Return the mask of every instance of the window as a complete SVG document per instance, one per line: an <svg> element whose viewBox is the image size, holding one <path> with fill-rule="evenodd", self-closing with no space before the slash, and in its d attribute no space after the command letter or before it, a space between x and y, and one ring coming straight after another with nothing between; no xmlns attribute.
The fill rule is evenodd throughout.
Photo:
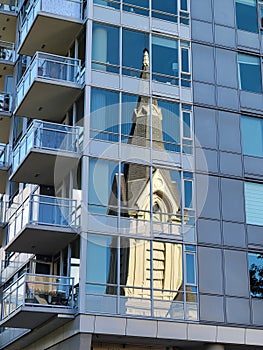
<svg viewBox="0 0 263 350"><path fill-rule="evenodd" d="M241 120L242 142L242 148L243 154L251 156L262 157L263 157L263 119L250 117L248 116L241 116Z"/></svg>
<svg viewBox="0 0 263 350"><path fill-rule="evenodd" d="M120 9L121 2L123 11L126 11L137 15L141 15L148 16L150 11L148 10L151 2L151 16L158 19L178 23L185 25L189 25L189 0L173 0L171 1L149 0L94 0L94 4L113 8Z"/></svg>
<svg viewBox="0 0 263 350"><path fill-rule="evenodd" d="M171 84L178 85L179 74L178 45L178 40L156 36L152 36L152 63L153 79L163 82L170 82Z"/></svg>
<svg viewBox="0 0 263 350"><path fill-rule="evenodd" d="M95 69L117 73L119 72L119 29L115 27L94 23L93 26L92 54L92 68Z"/></svg>
<svg viewBox="0 0 263 350"><path fill-rule="evenodd" d="M238 56L239 79L239 88L242 90L250 91L251 92L262 93L261 72L260 61L259 57L243 54L239 53Z"/></svg>
<svg viewBox="0 0 263 350"><path fill-rule="evenodd" d="M257 7L256 1L257 0L236 0L236 18L237 28L246 31L257 33L258 31Z"/></svg>
<svg viewBox="0 0 263 350"><path fill-rule="evenodd" d="M101 214L105 216L110 216L120 217L123 223L127 223L128 232L132 232L136 228L132 226L137 224L142 221L148 221L152 218L157 218L157 212L162 221L155 220L154 231L159 236L163 234L172 236L182 234L181 227L185 226L194 226L195 211L194 207L193 192L194 181L192 173L173 169L159 168L128 162L119 163L95 158L90 158L89 167L89 178L88 207L90 212L96 214ZM112 218L114 225L116 220ZM145 235L146 231L140 233Z"/></svg>
<svg viewBox="0 0 263 350"><path fill-rule="evenodd" d="M253 297L259 298L263 298L263 254L261 253L248 253L249 274L250 282L250 295Z"/></svg>
<svg viewBox="0 0 263 350"><path fill-rule="evenodd" d="M159 150L164 150L172 152L181 152L191 154L193 141L192 128L192 106L178 103L150 97L133 95L95 88L91 88L91 94L90 134L90 138L113 142L121 142L143 147L149 147L151 139L153 148Z"/></svg>
<svg viewBox="0 0 263 350"><path fill-rule="evenodd" d="M164 318L197 320L197 299L195 250L194 246L178 244L160 240L146 240L134 238L113 236L102 236L93 234L88 236L87 247L87 282L86 286L87 300L87 311L94 311L107 312L123 314L158 317ZM92 303L97 299L100 294L100 303Z"/></svg>
<svg viewBox="0 0 263 350"><path fill-rule="evenodd" d="M122 59L123 69L122 73L126 75L130 75L140 77L142 68L143 58L143 54L145 49L149 50L149 35L145 33L141 32L134 31L126 29L123 29L122 34Z"/></svg>
<svg viewBox="0 0 263 350"><path fill-rule="evenodd" d="M263 226L263 185L258 183L247 182L244 184L245 188L245 199L246 219L246 223L249 224L255 225L259 225Z"/></svg>

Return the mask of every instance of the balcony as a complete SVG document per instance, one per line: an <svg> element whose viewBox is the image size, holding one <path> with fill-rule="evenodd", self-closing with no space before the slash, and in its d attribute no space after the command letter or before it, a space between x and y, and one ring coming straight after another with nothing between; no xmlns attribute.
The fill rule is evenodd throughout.
<svg viewBox="0 0 263 350"><path fill-rule="evenodd" d="M0 29L0 38L7 41L14 42L15 40L16 33L17 13L17 1L15 0L0 0L0 24L1 22Z"/></svg>
<svg viewBox="0 0 263 350"><path fill-rule="evenodd" d="M82 85L81 66L80 60L67 57L58 56L37 52L28 67L17 86L17 97L15 114L20 115L24 115L31 118L44 119L53 122L59 122L76 99L80 93Z"/></svg>
<svg viewBox="0 0 263 350"><path fill-rule="evenodd" d="M7 171L9 167L9 145L4 144L0 144L0 193L4 193L5 191L7 176Z"/></svg>
<svg viewBox="0 0 263 350"><path fill-rule="evenodd" d="M25 134L13 150L13 158L12 162L13 166L11 178L12 181L36 184L50 185L54 185L54 176L56 181L68 174L71 169L76 169L78 164L81 148L80 139L81 129L77 127L45 122L34 120ZM60 172L63 167L63 173Z"/></svg>
<svg viewBox="0 0 263 350"><path fill-rule="evenodd" d="M12 98L11 94L3 92L0 92L0 143L8 143L10 131L11 118L12 112L11 113L12 107Z"/></svg>
<svg viewBox="0 0 263 350"><path fill-rule="evenodd" d="M79 225L79 208L76 200L41 195L33 193L29 195L21 205L17 207L9 219L7 230L7 246L5 247L6 251L29 253L44 255L52 255L65 247L74 237L77 234Z"/></svg>
<svg viewBox="0 0 263 350"><path fill-rule="evenodd" d="M65 55L81 28L83 23L83 0L62 0L58 1L50 0L37 0L27 9L25 15L21 19L22 24L20 28L20 36L18 53L33 56L36 51L43 50L47 52L61 55Z"/></svg>
<svg viewBox="0 0 263 350"><path fill-rule="evenodd" d="M58 323L63 323L74 317L74 298L73 294L74 284L74 279L69 277L44 275L24 274L3 291L2 302L2 318L0 324L1 327L23 328L34 329L57 315Z"/></svg>

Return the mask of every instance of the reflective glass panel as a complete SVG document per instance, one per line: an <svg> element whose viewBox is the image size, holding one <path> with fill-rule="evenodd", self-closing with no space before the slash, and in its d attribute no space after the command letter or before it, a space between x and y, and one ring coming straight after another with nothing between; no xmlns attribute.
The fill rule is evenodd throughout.
<svg viewBox="0 0 263 350"><path fill-rule="evenodd" d="M260 93L262 92L261 77L260 61L259 57L243 54L238 54L239 74L239 85L240 89L252 92Z"/></svg>
<svg viewBox="0 0 263 350"><path fill-rule="evenodd" d="M122 54L123 74L133 76L140 77L142 68L144 53L144 49L149 49L149 35L145 33L124 29L123 29L122 33L123 41Z"/></svg>
<svg viewBox="0 0 263 350"><path fill-rule="evenodd" d="M253 297L263 298L263 254L249 253L248 256L249 269L250 283L250 295Z"/></svg>
<svg viewBox="0 0 263 350"><path fill-rule="evenodd" d="M152 16L157 18L165 20L177 22L177 0L165 1L156 0L152 0L152 12L153 10Z"/></svg>
<svg viewBox="0 0 263 350"><path fill-rule="evenodd" d="M115 0L94 0L94 4L98 4L98 5L111 7L117 9L121 8L120 7L120 2Z"/></svg>
<svg viewBox="0 0 263 350"><path fill-rule="evenodd" d="M133 118L135 115L137 107L139 101L139 97L134 95L122 94L121 122L121 138L122 142L127 143L131 143L132 141L132 137L135 137L134 132L132 136L132 133L133 129L132 128L134 122Z"/></svg>
<svg viewBox="0 0 263 350"><path fill-rule="evenodd" d="M147 0L123 0L123 10L142 15L148 15L148 10L144 10L149 8L149 1Z"/></svg>
<svg viewBox="0 0 263 350"><path fill-rule="evenodd" d="M104 25L93 23L92 46L92 68L98 70L107 71L115 73L118 73L119 69L119 29L116 27Z"/></svg>
<svg viewBox="0 0 263 350"><path fill-rule="evenodd" d="M246 223L249 224L259 225L263 225L263 185L259 183L253 183L247 182L243 185L245 185L245 197L246 219Z"/></svg>
<svg viewBox="0 0 263 350"><path fill-rule="evenodd" d="M172 84L178 85L178 73L179 75L178 68L178 41L173 39L165 38L156 36L152 36L152 61L153 79L163 82L169 82Z"/></svg>
<svg viewBox="0 0 263 350"><path fill-rule="evenodd" d="M117 273L116 275L117 267L117 238L109 236L100 236L91 234L93 235L88 235L87 248L87 282L92 282L88 284L87 289L88 293L101 294L117 294L117 290L116 286L117 282Z"/></svg>
<svg viewBox="0 0 263 350"><path fill-rule="evenodd" d="M236 0L236 16L237 28L242 30L256 33L258 32L257 7L256 0Z"/></svg>
<svg viewBox="0 0 263 350"><path fill-rule="evenodd" d="M259 118L255 118L247 116L241 116L241 120L242 140L242 146L243 154L248 155L254 156L263 157L263 120Z"/></svg>
<svg viewBox="0 0 263 350"><path fill-rule="evenodd" d="M95 158L90 158L89 165L89 211L103 214L116 215L118 201L117 198L117 186L116 186L118 175L118 163L104 160L100 160Z"/></svg>
<svg viewBox="0 0 263 350"><path fill-rule="evenodd" d="M118 142L119 126L119 94L115 92L93 88L91 90L91 112L90 119L91 137L98 139L115 142Z"/></svg>
<svg viewBox="0 0 263 350"><path fill-rule="evenodd" d="M180 152L180 126L179 107L179 103L168 102L160 100L157 101L153 98L152 109L152 126L153 144L153 148L164 149L171 151Z"/></svg>
<svg viewBox="0 0 263 350"><path fill-rule="evenodd" d="M121 190L121 204L122 208L121 210L122 216L128 216L139 219L144 220L149 220L150 218L150 167L134 163L122 163L121 168L122 175Z"/></svg>

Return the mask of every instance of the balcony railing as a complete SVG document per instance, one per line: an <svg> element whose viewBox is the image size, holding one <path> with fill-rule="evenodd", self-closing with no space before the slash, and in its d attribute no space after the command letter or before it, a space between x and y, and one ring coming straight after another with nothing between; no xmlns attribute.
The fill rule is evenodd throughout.
<svg viewBox="0 0 263 350"><path fill-rule="evenodd" d="M18 9L17 2L17 0L4 0L0 1L0 12L14 12L16 13Z"/></svg>
<svg viewBox="0 0 263 350"><path fill-rule="evenodd" d="M9 166L9 145L4 144L0 144L0 168L8 168Z"/></svg>
<svg viewBox="0 0 263 350"><path fill-rule="evenodd" d="M60 16L64 18L68 18L74 20L82 20L83 16L83 0L62 0L58 1L50 0L38 0L33 2L31 6L26 10L25 14L22 19L22 24L20 32L20 43L23 42L33 23L39 12L44 12L53 15Z"/></svg>
<svg viewBox="0 0 263 350"><path fill-rule="evenodd" d="M74 290L74 278L61 276L42 275L30 274L25 274L11 284L8 288L3 291L2 304L2 321L9 316L20 307L26 306L30 306L34 312L40 307L52 308L56 308L58 311L62 308L73 309L74 305L73 288Z"/></svg>
<svg viewBox="0 0 263 350"><path fill-rule="evenodd" d="M60 56L37 52L34 56L30 64L21 79L17 87L17 106L19 105L27 92L33 83L35 79L39 78L47 80L52 80L58 82L64 83L68 83L81 84L81 61L78 59L72 59L74 58Z"/></svg>
<svg viewBox="0 0 263 350"><path fill-rule="evenodd" d="M15 54L14 43L7 42L5 41L1 41L0 39L0 62L3 61L9 61L14 62L15 58Z"/></svg>
<svg viewBox="0 0 263 350"><path fill-rule="evenodd" d="M45 122L34 120L25 134L16 146L13 152L13 172L16 170L32 149L38 149L50 151L76 153L77 155L80 151L81 146L80 141L81 128L64 125L53 123Z"/></svg>
<svg viewBox="0 0 263 350"><path fill-rule="evenodd" d="M75 200L36 194L31 194L17 209L10 218L8 224L8 243L15 237L28 225L33 225L35 228L40 227L47 226L55 228L71 228L75 229L79 226L80 214L79 209L77 205L77 201Z"/></svg>
<svg viewBox="0 0 263 350"><path fill-rule="evenodd" d="M4 283L13 275L26 263L27 263L32 256L32 254L24 253L20 253L16 255L9 260L2 260L1 265L1 283Z"/></svg>
<svg viewBox="0 0 263 350"><path fill-rule="evenodd" d="M3 113L7 113L11 112L12 106L12 95L8 93L2 92L0 92L0 113L5 112Z"/></svg>

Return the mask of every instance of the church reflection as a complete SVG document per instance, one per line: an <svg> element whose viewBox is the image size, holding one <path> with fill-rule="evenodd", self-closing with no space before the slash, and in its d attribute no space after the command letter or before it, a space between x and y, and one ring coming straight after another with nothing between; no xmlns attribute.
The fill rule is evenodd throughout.
<svg viewBox="0 0 263 350"><path fill-rule="evenodd" d="M119 293L122 297L124 311L130 314L141 309L141 315L145 314L144 308L139 306L142 300L155 299L161 301L183 301L183 258L182 245L168 242L162 239L152 241L133 238L121 237L118 250L118 238L113 238L110 250L110 256L107 283L106 294L117 295L118 291L117 285L119 285ZM117 216L116 208L118 208L118 188L120 192L121 217L129 219L129 233L138 232L138 225L145 225L145 222L152 223L152 228L167 223L173 224L175 234L179 235L182 218L181 211L180 175L178 171L156 168L133 163L124 163L122 168L121 175L115 175L110 198L108 214ZM154 135L153 147L164 151L162 124L162 111L155 99L151 103L148 97L140 97L133 115L133 122L127 144L138 146L149 147L150 134ZM149 60L148 51L145 49L144 53L141 79L149 79ZM172 317L172 311L171 302L164 307L160 307L157 316L164 317Z"/></svg>

